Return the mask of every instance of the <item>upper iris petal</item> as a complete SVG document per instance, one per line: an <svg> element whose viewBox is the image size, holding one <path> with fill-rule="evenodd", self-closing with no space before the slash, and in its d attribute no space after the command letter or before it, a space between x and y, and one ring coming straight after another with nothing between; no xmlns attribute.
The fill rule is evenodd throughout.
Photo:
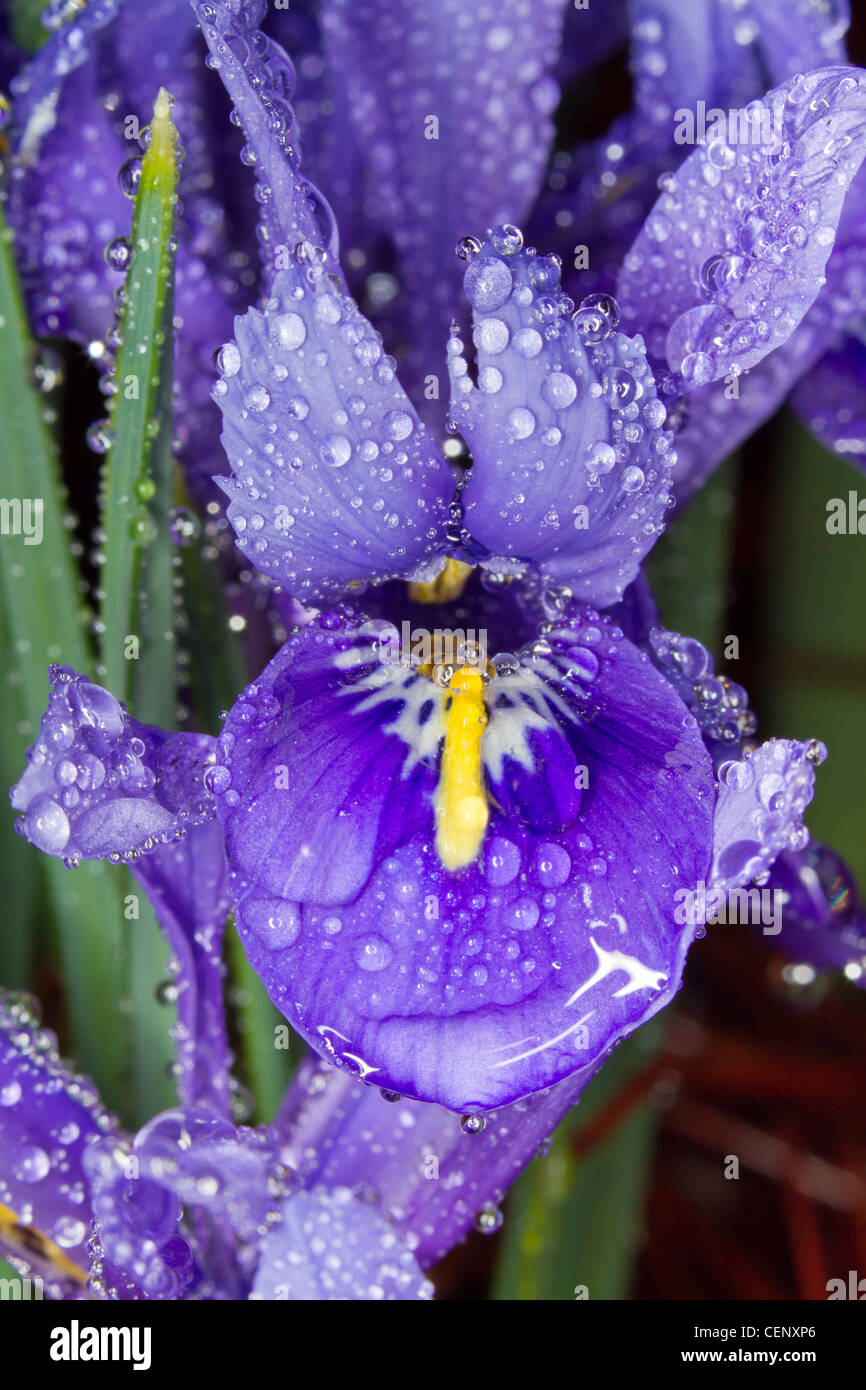
<svg viewBox="0 0 866 1390"><path fill-rule="evenodd" d="M473 463L464 493L467 529L494 559L484 562L500 568L531 561L583 601L606 606L619 598L661 530L669 494L672 454L664 416L641 340L617 332L618 308L604 295L585 304L572 316L574 305L560 290L560 261L523 248L521 233L509 226L495 230L469 261L463 284L472 308L478 384L473 383L459 337L452 338L449 360L452 385L451 416L470 446Z"/></svg>
<svg viewBox="0 0 866 1390"><path fill-rule="evenodd" d="M325 275L314 248L309 243L292 254L291 267L279 272L263 314L254 309L236 321L236 343L225 345L219 358L223 376L213 392L224 414L223 443L235 477L219 480L230 499L228 514L245 555L258 567L304 599L338 591L354 583L412 574L444 551L449 507L455 486L449 470L400 385L378 337L334 277Z"/></svg>

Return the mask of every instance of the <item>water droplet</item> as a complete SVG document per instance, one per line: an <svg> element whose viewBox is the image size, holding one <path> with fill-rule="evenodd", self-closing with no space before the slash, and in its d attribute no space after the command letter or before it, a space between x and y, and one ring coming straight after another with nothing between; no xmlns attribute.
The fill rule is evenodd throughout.
<svg viewBox="0 0 866 1390"><path fill-rule="evenodd" d="M461 1117L460 1123L462 1131L468 1135L477 1135L483 1132L486 1126L486 1120L484 1114L466 1114Z"/></svg>
<svg viewBox="0 0 866 1390"><path fill-rule="evenodd" d="M36 796L25 814L25 830L27 837L36 847L49 854L58 854L65 848L71 833L71 827L66 813L59 804L46 795Z"/></svg>
<svg viewBox="0 0 866 1390"><path fill-rule="evenodd" d="M406 439L413 431L413 419L405 410L388 411L384 417L383 423L388 433L392 439L399 441Z"/></svg>
<svg viewBox="0 0 866 1390"><path fill-rule="evenodd" d="M0 1087L0 1107L9 1108L17 1104L21 1098L22 1092L20 1084L16 1081L11 1081Z"/></svg>
<svg viewBox="0 0 866 1390"><path fill-rule="evenodd" d="M517 440L529 437L535 429L536 419L532 411L526 407L516 407L511 410L506 418L506 428L511 438Z"/></svg>
<svg viewBox="0 0 866 1390"><path fill-rule="evenodd" d="M320 449L320 454L324 462L336 467L343 467L349 462L352 452L350 442L343 434L330 434L324 440Z"/></svg>
<svg viewBox="0 0 866 1390"><path fill-rule="evenodd" d="M505 303L511 293L513 282L512 273L502 260L488 256L478 256L471 260L464 276L464 290L468 299L474 308L480 312L489 312L498 308Z"/></svg>
<svg viewBox="0 0 866 1390"><path fill-rule="evenodd" d="M481 1234L488 1235L494 1234L500 1230L504 1223L504 1216L501 1210L491 1204L486 1204L479 1212L475 1218L474 1229Z"/></svg>
<svg viewBox="0 0 866 1390"><path fill-rule="evenodd" d="M386 968L390 963L393 957L393 949L387 941L377 935L373 935L358 941L355 946L354 957L357 965L362 969L369 972L378 972Z"/></svg>
<svg viewBox="0 0 866 1390"><path fill-rule="evenodd" d="M228 342L219 349L216 355L216 365L221 374L226 377L231 377L237 374L241 366L241 357L237 345L233 342Z"/></svg>
<svg viewBox="0 0 866 1390"><path fill-rule="evenodd" d="M13 1165L14 1176L20 1181L28 1184L40 1182L46 1177L50 1170L50 1160L45 1150L37 1146L33 1145L18 1149Z"/></svg>
<svg viewBox="0 0 866 1390"><path fill-rule="evenodd" d="M482 243L475 236L464 236L458 240L455 246L455 254L460 260L468 261L481 250Z"/></svg>
<svg viewBox="0 0 866 1390"><path fill-rule="evenodd" d="M473 339L477 348L492 355L500 353L507 347L509 340L509 326L502 320L494 317L482 318L475 326L473 330Z"/></svg>
<svg viewBox="0 0 866 1390"><path fill-rule="evenodd" d="M142 167L142 159L138 155L126 161L121 167L118 176L118 184L122 193L131 200L136 197L140 183Z"/></svg>
<svg viewBox="0 0 866 1390"><path fill-rule="evenodd" d="M554 371L544 378L541 388L541 394L548 405L557 410L565 409L573 403L577 395L577 386L573 378L565 373Z"/></svg>
<svg viewBox="0 0 866 1390"><path fill-rule="evenodd" d="M107 419L102 419L91 424L86 430L85 437L87 445L92 452L102 455L107 454L113 443L113 434Z"/></svg>
<svg viewBox="0 0 866 1390"><path fill-rule="evenodd" d="M221 764L213 764L205 769L202 780L207 790L216 795L224 793L231 786L232 778L229 768Z"/></svg>
<svg viewBox="0 0 866 1390"><path fill-rule="evenodd" d="M269 407L271 399L269 392L264 386L257 384L249 389L245 394L244 399L244 403L247 409L259 413L263 412Z"/></svg>
<svg viewBox="0 0 866 1390"><path fill-rule="evenodd" d="M288 350L295 350L303 344L307 335L307 330L303 319L299 314L291 312L277 316L274 321L275 332L280 345Z"/></svg>
<svg viewBox="0 0 866 1390"><path fill-rule="evenodd" d="M185 547L197 539L201 531L200 521L192 510L183 506L179 506L172 509L169 514L169 535L172 543L181 547Z"/></svg>
<svg viewBox="0 0 866 1390"><path fill-rule="evenodd" d="M132 258L132 247L129 238L122 236L118 236L108 243L104 252L104 258L108 266L113 270L119 273L125 273L129 266Z"/></svg>

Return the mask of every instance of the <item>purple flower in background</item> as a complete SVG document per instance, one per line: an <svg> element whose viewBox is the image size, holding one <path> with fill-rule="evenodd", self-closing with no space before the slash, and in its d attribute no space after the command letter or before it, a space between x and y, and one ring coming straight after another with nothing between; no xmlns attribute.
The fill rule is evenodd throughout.
<svg viewBox="0 0 866 1390"><path fill-rule="evenodd" d="M483 1129L468 1132L448 1110L406 1101L395 1103L320 1064L305 1064L290 1087L273 1127L237 1127L206 1104L193 1104L155 1116L135 1135L125 1135L101 1105L91 1082L70 1072L58 1057L54 1036L39 1027L32 999L0 994L0 1253L26 1276L39 1275L50 1298L171 1299L411 1299L432 1297L432 1287L421 1274L463 1237L477 1215L480 1230L498 1229L497 1202L586 1084L588 1075L491 1115ZM212 1056L206 1034L194 1039L198 1066L211 1065L218 1089L225 1087L224 1059Z"/></svg>
<svg viewBox="0 0 866 1390"><path fill-rule="evenodd" d="M273 198L277 216L260 222L263 275L254 266L256 205L248 190L226 175L237 152L219 84L205 69L193 9L183 0L164 0L144 18L126 0L104 0L71 19L59 7L48 19L56 33L14 81L10 215L36 330L111 348L114 293L131 211L114 179L160 82L172 90L185 151L177 278L178 384L183 455L197 497L207 497L209 476L219 468L215 416L208 400L210 358L251 290L268 290L281 254L304 238L280 191L303 148L305 173L316 185L313 242L335 250L338 225L349 287L401 361L404 384L422 416L438 435L445 420L437 366L459 287L450 247L472 229L526 221L531 239L562 252L566 290L579 301L589 289L621 297L629 331L644 334L654 365L665 364L664 398L683 426L675 476L678 498L688 497L720 459L788 396L824 441L855 458L862 450L861 371L856 325L862 286L857 182L840 221L841 195L859 163L856 70L843 68L847 7L774 0L701 0L684 8L662 0L576 10L559 0L480 4L469 22L462 4L309 2L266 15L270 33L288 46L296 65L258 29L266 6L213 3L197 12L223 51L220 74L239 113L254 72L253 105L265 104L268 125L259 131L245 115L245 162L257 171L259 200ZM626 40L630 26L635 108L600 143L550 157L559 90ZM811 295L788 294L770 333L752 332L761 276L800 260L808 271ZM707 351L721 310L734 316L723 357ZM710 299L717 304L715 327L704 314L703 345L689 336ZM125 164L120 187L134 187L135 161ZM730 141L713 121L734 114ZM692 220L701 223L701 241L688 245ZM691 139L701 144L677 171ZM806 178L808 199L789 192ZM682 113L695 116L690 137Z"/></svg>

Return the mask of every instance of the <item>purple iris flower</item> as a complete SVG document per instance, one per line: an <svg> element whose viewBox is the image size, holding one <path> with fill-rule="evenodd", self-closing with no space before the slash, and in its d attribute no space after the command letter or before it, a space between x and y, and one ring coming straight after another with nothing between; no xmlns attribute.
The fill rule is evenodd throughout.
<svg viewBox="0 0 866 1390"><path fill-rule="evenodd" d="M468 1113L502 1106L593 1068L618 1041L673 998L700 918L675 919L676 896L706 882L723 891L765 873L782 850L803 847L802 821L820 748L783 741L739 749L752 727L729 685L716 709L707 653L664 635L634 644L602 609L621 601L660 530L670 501L673 449L643 341L619 331L617 303L598 295L576 307L561 288L558 259L537 255L511 223L460 243L476 355L470 364L456 328L448 344L452 423L471 449L472 467L458 479L397 379L379 338L345 290L329 215L299 171L285 106L290 77L284 55L251 28L254 16L232 4L198 6L212 61L233 100L259 184L260 239L270 263L264 306L241 317L219 357L229 518L248 561L314 611L232 709L218 742L141 727L107 694L67 669L54 669L50 710L13 799L26 834L48 854L132 858L142 874L154 849L218 820L231 900L245 949L276 1004L317 1051L381 1087ZM728 330L731 289L726 280L696 314L684 270L665 293L670 332L720 372L742 345ZM832 237L814 236L789 276L753 265L754 292L768 295L769 343L817 291ZM632 262L631 317L659 306L659 268L648 253L649 289ZM818 160L828 226L844 195L845 173L829 175ZM722 234L724 197L708 181L707 236ZM860 89L848 72L812 80L811 91ZM697 252L699 220L692 240L671 235L674 262Z"/></svg>
<svg viewBox="0 0 866 1390"><path fill-rule="evenodd" d="M422 1274L462 1237L474 1220L481 1231L499 1229L497 1202L589 1080L587 1074L493 1115L473 1132L442 1107L391 1100L320 1063L302 1066L272 1127L236 1126L212 1104L194 1103L153 1117L135 1136L122 1133L87 1079L72 1073L58 1056L55 1037L41 1028L30 997L0 994L0 1251L25 1277L39 1276L53 1298L170 1299L429 1299L433 1288ZM225 1055L214 1054L205 1032L193 1039L199 1067L210 1066L226 1090ZM206 951L201 968L213 969Z"/></svg>

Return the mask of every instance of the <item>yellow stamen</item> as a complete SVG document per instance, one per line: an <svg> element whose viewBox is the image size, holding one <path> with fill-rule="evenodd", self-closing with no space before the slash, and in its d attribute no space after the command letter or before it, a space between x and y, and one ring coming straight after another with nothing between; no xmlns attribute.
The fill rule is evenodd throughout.
<svg viewBox="0 0 866 1390"><path fill-rule="evenodd" d="M88 1284L88 1273L84 1268L72 1261L58 1245L36 1227L22 1223L14 1211L0 1203L0 1236L5 1244L24 1259L32 1262L34 1258L53 1268L60 1274L84 1287Z"/></svg>
<svg viewBox="0 0 866 1390"><path fill-rule="evenodd" d="M464 665L455 671L449 681L450 705L445 715L445 734L435 806L436 824L436 849L446 870L455 871L471 863L477 855L488 823L489 815L481 768L481 741L487 719L483 696L483 676L477 668Z"/></svg>
<svg viewBox="0 0 866 1390"><path fill-rule="evenodd" d="M414 582L409 584L409 595L412 600L424 604L447 602L457 598L462 594L464 587L473 567L457 560L447 559L443 568L433 581L425 582Z"/></svg>

